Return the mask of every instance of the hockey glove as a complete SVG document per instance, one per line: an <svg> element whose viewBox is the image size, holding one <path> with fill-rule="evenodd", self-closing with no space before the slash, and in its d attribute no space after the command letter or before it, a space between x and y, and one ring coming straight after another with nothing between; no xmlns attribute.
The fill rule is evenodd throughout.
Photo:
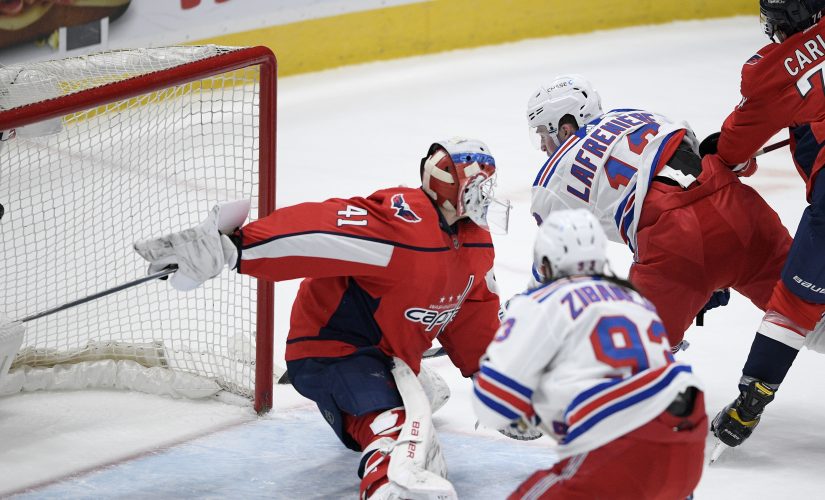
<svg viewBox="0 0 825 500"><path fill-rule="evenodd" d="M699 145L699 154L701 158L709 154L716 154L718 149L718 142L722 132L716 132L711 134L701 141Z"/></svg>
<svg viewBox="0 0 825 500"><path fill-rule="evenodd" d="M700 158L710 154L716 154L718 151L718 143L722 132L716 132L709 135L700 142L699 149ZM739 177L748 177L754 174L758 168L758 165L755 158L750 158L750 159L738 165L732 166L729 168Z"/></svg>
<svg viewBox="0 0 825 500"><path fill-rule="evenodd" d="M725 306L728 304L730 297L730 290L727 288L714 291L707 303L702 308L697 315L697 326L703 326L703 318L705 313L710 310L718 307Z"/></svg>
<svg viewBox="0 0 825 500"><path fill-rule="evenodd" d="M206 220L198 226L161 237L138 241L133 245L139 255L150 262L148 273L153 274L175 264L179 268L169 280L170 285L181 292L195 289L207 280L217 276L227 264L234 269L239 252L230 239L219 232L217 224L220 206L214 206Z"/></svg>

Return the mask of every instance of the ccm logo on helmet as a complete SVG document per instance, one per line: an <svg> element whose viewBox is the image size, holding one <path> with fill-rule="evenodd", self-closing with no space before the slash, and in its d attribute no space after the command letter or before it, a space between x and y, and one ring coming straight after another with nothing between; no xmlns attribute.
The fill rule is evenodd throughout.
<svg viewBox="0 0 825 500"><path fill-rule="evenodd" d="M551 91L558 88L561 88L572 85L574 83L572 79L568 79L557 83L551 86L547 91Z"/></svg>

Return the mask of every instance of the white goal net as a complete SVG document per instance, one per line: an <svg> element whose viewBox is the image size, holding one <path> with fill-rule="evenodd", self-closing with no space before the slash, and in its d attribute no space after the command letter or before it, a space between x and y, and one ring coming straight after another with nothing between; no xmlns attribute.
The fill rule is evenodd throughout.
<svg viewBox="0 0 825 500"><path fill-rule="evenodd" d="M114 51L69 59L0 67L0 202L5 212L0 222L0 311L16 321L140 277L146 274L146 263L132 250L132 242L200 224L214 203L251 198L251 220L274 209L275 69L271 52L262 48L242 49L212 46L194 46ZM191 293L176 292L163 281L149 282L27 323L23 346L12 366L12 371L99 360L131 360L143 366L191 374L214 381L222 389L255 400L258 411L265 411L271 404L272 285L228 271Z"/></svg>

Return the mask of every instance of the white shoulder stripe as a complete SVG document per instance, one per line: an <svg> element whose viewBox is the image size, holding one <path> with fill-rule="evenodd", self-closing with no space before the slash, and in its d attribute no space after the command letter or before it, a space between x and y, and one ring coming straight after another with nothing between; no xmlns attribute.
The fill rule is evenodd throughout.
<svg viewBox="0 0 825 500"><path fill-rule="evenodd" d="M348 261L384 267L388 265L393 253L394 246L384 243L368 240L324 233L311 233L281 238L243 250L241 256L243 261L248 261L265 258L304 257L325 258Z"/></svg>

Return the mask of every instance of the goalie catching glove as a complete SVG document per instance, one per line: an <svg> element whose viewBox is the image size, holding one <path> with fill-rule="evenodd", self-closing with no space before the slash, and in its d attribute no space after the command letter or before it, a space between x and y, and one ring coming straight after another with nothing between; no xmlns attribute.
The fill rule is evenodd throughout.
<svg viewBox="0 0 825 500"><path fill-rule="evenodd" d="M177 270L168 281L176 290L185 291L193 290L207 280L216 276L228 265L232 270L236 267L238 256L238 249L230 239L219 231L219 220L223 206L217 204L210 212L206 220L198 226L161 237L142 240L133 244L138 254L150 263L147 273L152 274L177 265Z"/></svg>

